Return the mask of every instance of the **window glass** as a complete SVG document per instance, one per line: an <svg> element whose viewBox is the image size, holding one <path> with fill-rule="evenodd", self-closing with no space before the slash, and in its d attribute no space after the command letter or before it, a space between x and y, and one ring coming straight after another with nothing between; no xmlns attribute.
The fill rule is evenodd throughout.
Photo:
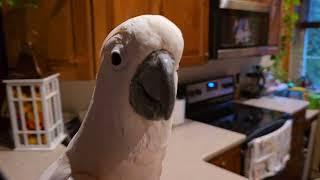
<svg viewBox="0 0 320 180"><path fill-rule="evenodd" d="M306 55L309 56L319 56L320 58L320 29L318 28L307 28L306 31L306 36L307 36L305 41L306 51Z"/></svg>
<svg viewBox="0 0 320 180"><path fill-rule="evenodd" d="M318 28L307 28L305 33L304 54L303 58L304 66L304 71L303 75L307 77L312 83L314 88L320 88L320 29Z"/></svg>
<svg viewBox="0 0 320 180"><path fill-rule="evenodd" d="M310 0L309 8L308 21L314 22L315 21L320 21L320 0Z"/></svg>
<svg viewBox="0 0 320 180"><path fill-rule="evenodd" d="M304 76L308 78L311 82L314 88L320 89L320 28L314 28L310 25L309 27L305 29L304 48L303 61L302 76ZM320 22L320 0L309 0L308 17L307 21L316 23Z"/></svg>

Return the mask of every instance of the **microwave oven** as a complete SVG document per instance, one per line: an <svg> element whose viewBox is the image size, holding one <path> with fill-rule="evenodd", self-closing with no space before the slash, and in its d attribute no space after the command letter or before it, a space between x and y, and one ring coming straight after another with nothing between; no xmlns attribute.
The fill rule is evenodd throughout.
<svg viewBox="0 0 320 180"><path fill-rule="evenodd" d="M210 59L219 59L246 56L252 56L268 54L277 51L277 46L273 47L269 45L270 18L271 8L270 4L255 2L257 1L241 0L211 0L210 3L209 30L209 55Z"/></svg>

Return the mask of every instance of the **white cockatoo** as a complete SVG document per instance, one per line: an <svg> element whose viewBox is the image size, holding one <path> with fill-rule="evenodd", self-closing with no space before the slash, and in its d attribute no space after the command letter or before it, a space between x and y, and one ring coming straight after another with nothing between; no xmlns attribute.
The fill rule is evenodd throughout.
<svg viewBox="0 0 320 180"><path fill-rule="evenodd" d="M60 180L72 179L79 180L156 180L160 179L162 164L166 149L168 137L171 130L170 117L174 106L177 87L177 71L182 54L184 45L182 34L178 27L163 16L155 15L143 15L128 20L117 27L108 35L103 44L101 52L101 63L97 78L96 86L87 115L79 131L71 141L65 153L42 174L41 179Z"/></svg>

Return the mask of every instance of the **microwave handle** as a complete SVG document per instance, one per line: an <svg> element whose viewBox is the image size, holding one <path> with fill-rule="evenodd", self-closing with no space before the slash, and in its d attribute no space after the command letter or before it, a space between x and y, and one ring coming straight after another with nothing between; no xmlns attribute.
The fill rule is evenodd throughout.
<svg viewBox="0 0 320 180"><path fill-rule="evenodd" d="M218 59L218 51L220 42L219 33L220 35L219 23L220 25L219 19L220 21L220 7L219 9L220 4L220 0L210 0L209 21L209 59Z"/></svg>

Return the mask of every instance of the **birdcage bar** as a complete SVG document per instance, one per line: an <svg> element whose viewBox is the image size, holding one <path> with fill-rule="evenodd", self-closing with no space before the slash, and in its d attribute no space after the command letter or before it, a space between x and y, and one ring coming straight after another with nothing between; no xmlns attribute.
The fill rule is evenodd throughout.
<svg viewBox="0 0 320 180"><path fill-rule="evenodd" d="M26 144L24 145L27 146L29 145L27 137L27 134L24 132L27 130L26 126L26 122L24 110L23 104L22 97L21 87L19 86L17 86L17 94L18 100L19 110L20 120L22 125L23 137L24 141L22 141Z"/></svg>
<svg viewBox="0 0 320 180"><path fill-rule="evenodd" d="M33 85L29 86L31 87L31 92L32 100L33 110L35 123L35 127L37 132L36 137L37 135L37 141L40 145L40 143L43 144L41 140L40 133L40 126L39 128L40 124L39 115L37 103L35 90L35 86Z"/></svg>
<svg viewBox="0 0 320 180"><path fill-rule="evenodd" d="M14 144L16 148L19 148L20 146L18 134L18 130L17 119L16 110L14 104L13 96L12 87L11 85L7 85L6 88L8 100L9 107L10 111L11 123L13 134ZM15 120L12 120L13 119Z"/></svg>
<svg viewBox="0 0 320 180"><path fill-rule="evenodd" d="M50 129L48 121L50 121L50 117L48 113L48 108L45 93L46 95L45 85L42 85L40 88L42 102L43 116L44 116L43 118L47 120L43 122L43 127L44 125L45 132L48 142L51 142L51 134L49 130Z"/></svg>

